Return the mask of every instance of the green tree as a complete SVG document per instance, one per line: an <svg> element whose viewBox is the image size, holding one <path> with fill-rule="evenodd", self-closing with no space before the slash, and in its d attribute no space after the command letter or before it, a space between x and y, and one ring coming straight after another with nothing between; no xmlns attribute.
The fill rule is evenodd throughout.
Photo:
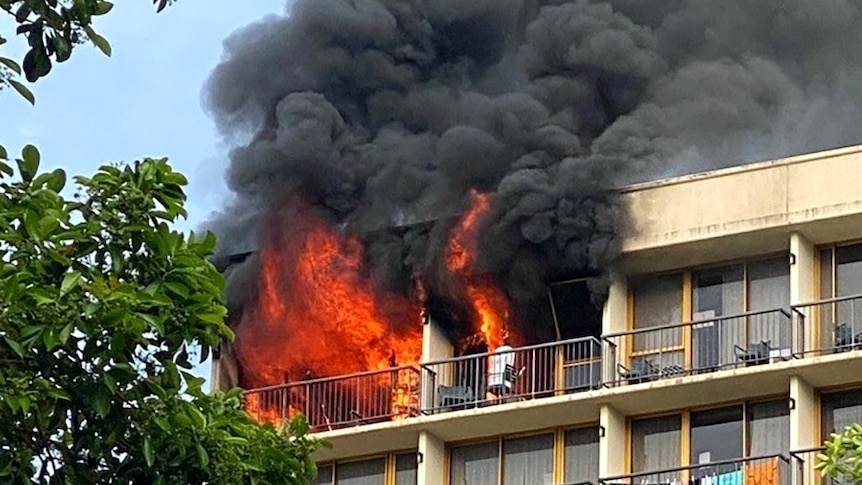
<svg viewBox="0 0 862 485"><path fill-rule="evenodd" d="M40 154L29 145L14 162L0 148L0 398L0 482L75 483L304 483L316 473L310 454L318 444L307 436L307 423L298 419L283 430L254 422L242 410L239 390L209 395L200 390L203 380L188 373L196 359L205 359L212 347L233 334L224 322L223 279L207 259L214 247L214 235L186 236L169 228L183 214L185 178L162 160L147 159L127 167L104 166L92 178L76 177L78 191L70 198L63 195L67 177L62 169L39 174Z"/></svg>
<svg viewBox="0 0 862 485"><path fill-rule="evenodd" d="M862 484L862 424L855 424L847 427L842 433L835 433L825 444L825 451L818 456L816 468L823 474L844 483Z"/></svg>
<svg viewBox="0 0 862 485"><path fill-rule="evenodd" d="M36 102L33 94L20 80L21 74L30 82L34 82L50 73L53 63L62 63L70 58L75 47L83 43L90 42L107 56L111 56L111 47L108 41L94 30L93 19L106 14L112 10L113 3L103 0L0 0L0 10L13 17L18 27L15 33L26 38L28 46L27 52L20 63L8 57L0 56L0 89L11 86L32 103ZM175 0L151 0L159 12ZM8 41L0 32L0 47Z"/></svg>

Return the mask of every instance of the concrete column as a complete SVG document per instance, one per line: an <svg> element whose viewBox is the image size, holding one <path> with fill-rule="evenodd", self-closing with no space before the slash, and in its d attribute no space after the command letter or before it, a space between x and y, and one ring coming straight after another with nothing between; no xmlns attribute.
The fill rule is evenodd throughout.
<svg viewBox="0 0 862 485"><path fill-rule="evenodd" d="M603 310L602 334L606 335L621 332L627 330L628 310L628 286L626 276L619 271L614 270L611 274L611 283L608 298ZM606 342L602 342L603 382L612 382L616 380L616 365L626 354L626 348L613 348ZM627 339L618 339L617 343L625 343Z"/></svg>
<svg viewBox="0 0 862 485"><path fill-rule="evenodd" d="M812 302L818 297L815 293L816 284L815 280L816 274L816 250L814 244L801 233L795 232L791 234L790 246L791 260L796 262L790 266L790 273L791 305ZM803 328L798 325L798 315L794 315L794 323L793 336L797 351L800 346L806 351L813 350L813 345L815 341L815 331L813 319L809 316L805 320ZM798 345L802 339L801 345Z"/></svg>
<svg viewBox="0 0 862 485"><path fill-rule="evenodd" d="M626 417L620 412L608 405L603 405L601 409L600 418L599 463L599 478L608 478L628 473L626 466L626 436L627 432Z"/></svg>
<svg viewBox="0 0 862 485"><path fill-rule="evenodd" d="M790 384L790 397L793 404L790 414L790 450L795 451L812 449L819 446L818 425L819 416L817 398L815 389L801 378L797 376L792 376ZM810 459L813 458L813 454L807 454L805 465L800 471L797 461L793 463L794 483L816 483L817 473L813 468L813 464Z"/></svg>
<svg viewBox="0 0 862 485"><path fill-rule="evenodd" d="M423 336L422 363L431 362L450 358L453 356L454 348L440 327L430 316L426 316L423 328Z"/></svg>
<svg viewBox="0 0 862 485"><path fill-rule="evenodd" d="M620 271L613 271L611 275L611 285L609 289L609 294L607 302L603 310L603 328L602 333L607 334L625 331L626 330L628 314L628 291L627 278Z"/></svg>
<svg viewBox="0 0 862 485"><path fill-rule="evenodd" d="M222 343L220 346L217 359L214 354L211 361L211 373L209 383L211 391L232 389L239 384L238 379L239 372L237 359L231 343Z"/></svg>
<svg viewBox="0 0 862 485"><path fill-rule="evenodd" d="M446 466L446 454L445 443L434 435L426 431L421 431L419 438L418 450L421 460L418 464L417 479L417 485L439 485L447 482L447 478L444 473Z"/></svg>

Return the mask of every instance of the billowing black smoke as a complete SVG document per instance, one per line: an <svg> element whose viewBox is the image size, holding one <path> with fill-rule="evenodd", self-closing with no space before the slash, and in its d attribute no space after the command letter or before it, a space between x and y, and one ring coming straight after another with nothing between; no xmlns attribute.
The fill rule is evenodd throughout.
<svg viewBox="0 0 862 485"><path fill-rule="evenodd" d="M434 281L453 215L464 211L469 188L496 194L496 209L481 245L483 269L495 274L522 310L544 297L544 281L565 276L600 272L616 256L615 237L625 220L603 190L628 183L859 142L862 123L862 2L858 0L576 0L296 0L285 16L272 16L238 31L225 42L225 59L215 70L206 88L206 102L223 134L235 145L226 179L237 198L214 222L224 255L254 248L260 215L295 189L329 213L334 221L367 238L369 267L394 286L403 286L416 273Z"/></svg>

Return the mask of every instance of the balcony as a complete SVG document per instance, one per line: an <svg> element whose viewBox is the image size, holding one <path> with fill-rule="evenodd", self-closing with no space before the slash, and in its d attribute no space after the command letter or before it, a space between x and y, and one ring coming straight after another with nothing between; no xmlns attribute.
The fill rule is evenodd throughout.
<svg viewBox="0 0 862 485"><path fill-rule="evenodd" d="M420 370L416 367L404 366L378 371L373 371L335 377L311 380L251 390L244 393L245 409L255 419L262 422L277 422L303 414L307 418L312 430L316 432L351 426L401 419L419 414L419 394Z"/></svg>
<svg viewBox="0 0 862 485"><path fill-rule="evenodd" d="M643 328L602 337L606 344L608 359L613 367L609 384L636 384L660 379L713 372L725 369L761 365L794 358L797 344L790 311L783 309L766 310L679 324ZM804 325L804 321L799 321L797 325Z"/></svg>
<svg viewBox="0 0 862 485"><path fill-rule="evenodd" d="M762 457L718 461L709 463L656 471L637 473L598 480L600 485L791 485L790 459L783 455L770 455Z"/></svg>
<svg viewBox="0 0 862 485"><path fill-rule="evenodd" d="M823 300L812 303L797 305L792 308L794 316L801 327L820 330L811 335L812 340L811 345L807 346L806 353L818 355L836 353L862 349L862 295L847 296Z"/></svg>
<svg viewBox="0 0 862 485"><path fill-rule="evenodd" d="M595 389L601 385L602 370L601 343L598 338L589 337L489 353L478 354L427 363L422 366L422 413L431 414L480 407L509 402L521 401Z"/></svg>

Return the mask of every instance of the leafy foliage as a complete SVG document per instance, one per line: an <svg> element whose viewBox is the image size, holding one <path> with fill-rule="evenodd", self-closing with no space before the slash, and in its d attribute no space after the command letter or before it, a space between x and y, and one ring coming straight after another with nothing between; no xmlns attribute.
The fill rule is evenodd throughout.
<svg viewBox="0 0 862 485"><path fill-rule="evenodd" d="M834 434L826 443L826 450L818 456L817 468L823 476L828 476L842 483L862 484L862 424L856 424L847 427L841 434Z"/></svg>
<svg viewBox="0 0 862 485"><path fill-rule="evenodd" d="M15 33L26 37L29 48L20 64L11 58L0 56L0 90L5 86L10 86L32 103L36 102L32 93L18 78L23 74L27 81L34 82L50 73L53 63L62 63L69 59L76 46L89 41L107 56L111 55L111 44L93 29L93 18L108 14L113 8L113 3L103 0L0 0L0 10L12 16L18 26ZM159 12L171 4L174 0L152 0ZM6 39L0 33L0 46L6 43Z"/></svg>
<svg viewBox="0 0 862 485"><path fill-rule="evenodd" d="M0 482L27 483L277 483L302 484L316 472L310 454L319 444L306 436L307 424L299 419L282 430L252 421L242 410L239 390L208 395L201 390L203 380L189 373L196 359L205 359L213 346L234 336L224 320L223 278L207 260L215 245L214 235L186 236L169 228L184 212L186 177L172 170L165 159L147 159L128 166L104 166L92 177L76 177L78 189L71 199L63 195L67 182L64 170L39 173L40 153L28 145L14 162L0 146L0 372Z"/></svg>

